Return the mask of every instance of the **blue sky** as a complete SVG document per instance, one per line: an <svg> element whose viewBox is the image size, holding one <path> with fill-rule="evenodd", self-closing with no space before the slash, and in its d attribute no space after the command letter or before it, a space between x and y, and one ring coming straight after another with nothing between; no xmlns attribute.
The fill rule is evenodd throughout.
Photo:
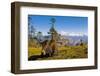
<svg viewBox="0 0 100 76"><path fill-rule="evenodd" d="M50 20L51 18L55 18L56 20L55 24L55 28L57 31L59 33L64 35L69 34L74 34L72 35L77 34L75 35L83 34L87 35L88 33L88 17L84 17L70 16L57 16L43 15L28 15L28 22L29 20L32 25L33 25L36 30L36 31L40 31L44 34L42 35L47 35L47 31L48 33L50 28L51 28L51 26L50 22L51 24ZM31 20L29 18L30 16Z"/></svg>

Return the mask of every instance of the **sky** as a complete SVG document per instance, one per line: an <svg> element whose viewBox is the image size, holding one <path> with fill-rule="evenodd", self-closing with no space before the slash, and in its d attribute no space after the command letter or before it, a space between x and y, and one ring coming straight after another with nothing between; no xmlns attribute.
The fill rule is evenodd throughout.
<svg viewBox="0 0 100 76"><path fill-rule="evenodd" d="M28 15L28 22L30 22L33 27L34 25L34 29L35 28L37 32L40 31L44 34L42 35L48 35L49 30L51 27L51 23L50 25L51 21L49 21L53 18L55 18L56 19L55 26L54 26L58 33L62 34L63 35L88 35L88 17L84 17L70 16L57 16L43 15Z"/></svg>

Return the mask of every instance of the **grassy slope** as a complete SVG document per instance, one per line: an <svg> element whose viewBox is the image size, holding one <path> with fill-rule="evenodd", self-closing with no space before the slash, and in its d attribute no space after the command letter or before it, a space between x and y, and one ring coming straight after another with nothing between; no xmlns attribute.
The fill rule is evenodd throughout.
<svg viewBox="0 0 100 76"><path fill-rule="evenodd" d="M81 46L72 46L64 47L60 47L59 46L58 51L59 49L58 54L54 55L53 57L39 58L39 60L42 60L47 59L45 60L54 59L67 59L80 58L87 58L87 46L85 45ZM32 56L33 55L41 55L41 47L39 48L35 48L29 47L28 52L28 57Z"/></svg>

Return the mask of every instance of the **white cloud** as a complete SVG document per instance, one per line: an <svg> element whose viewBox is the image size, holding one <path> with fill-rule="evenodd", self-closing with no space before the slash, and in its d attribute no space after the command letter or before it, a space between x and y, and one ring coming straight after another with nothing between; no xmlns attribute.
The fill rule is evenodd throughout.
<svg viewBox="0 0 100 76"><path fill-rule="evenodd" d="M84 34L80 33L70 33L67 35L72 36L84 36Z"/></svg>
<svg viewBox="0 0 100 76"><path fill-rule="evenodd" d="M67 32L63 31L61 31L60 34L63 35L67 35Z"/></svg>
<svg viewBox="0 0 100 76"><path fill-rule="evenodd" d="M61 35L72 36L83 36L87 34L81 33L75 33L73 32L69 33L65 31L61 31L60 33Z"/></svg>

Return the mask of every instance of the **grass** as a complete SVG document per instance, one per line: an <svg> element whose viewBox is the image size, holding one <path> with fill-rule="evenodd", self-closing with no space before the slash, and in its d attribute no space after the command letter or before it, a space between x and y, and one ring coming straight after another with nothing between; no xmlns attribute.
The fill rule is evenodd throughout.
<svg viewBox="0 0 100 76"><path fill-rule="evenodd" d="M28 50L28 57L32 56L33 55L40 55L41 53L41 47L37 48L29 47Z"/></svg>
<svg viewBox="0 0 100 76"><path fill-rule="evenodd" d="M87 58L88 57L87 52L87 45L82 45L84 46L68 46L64 47L66 46L58 47L58 53L51 57L39 58L37 59L40 60L46 60L59 59L70 59L83 58ZM41 47L37 48L29 47L28 50L28 57L35 55L41 55Z"/></svg>

